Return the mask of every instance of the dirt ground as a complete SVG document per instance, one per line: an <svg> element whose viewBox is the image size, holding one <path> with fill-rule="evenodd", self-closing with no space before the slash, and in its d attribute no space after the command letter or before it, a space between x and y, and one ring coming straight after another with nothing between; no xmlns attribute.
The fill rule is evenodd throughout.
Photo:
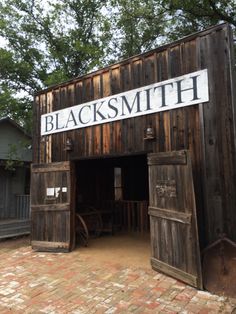
<svg viewBox="0 0 236 314"><path fill-rule="evenodd" d="M124 234L120 233L113 236L109 235L103 235L98 238L93 238L89 239L89 245L85 247L78 244L75 250L77 250L82 257L90 257L92 256L95 261L106 261L117 262L124 266L134 266L142 268L150 268L150 235L148 234L141 235L133 234ZM23 237L19 237L0 241L0 247L2 251L5 248L12 248L12 250L17 249L21 247L26 247L30 245L30 238L27 236Z"/></svg>
<svg viewBox="0 0 236 314"><path fill-rule="evenodd" d="M92 255L95 260L102 261L107 261L107 260L120 262L119 263L124 266L133 266L145 268L150 268L150 235L148 234L143 235L143 236L135 234L117 234L113 236L109 235L104 235L98 238L90 239L88 247L77 247L77 250L79 250L81 255L86 257Z"/></svg>

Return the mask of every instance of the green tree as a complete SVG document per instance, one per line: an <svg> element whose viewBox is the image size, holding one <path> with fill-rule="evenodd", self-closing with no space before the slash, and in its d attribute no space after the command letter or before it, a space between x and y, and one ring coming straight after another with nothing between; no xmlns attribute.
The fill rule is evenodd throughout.
<svg viewBox="0 0 236 314"><path fill-rule="evenodd" d="M210 26L217 24L221 22L228 22L235 30L236 24L236 4L235 0L198 0L200 1L192 0L161 0L162 7L168 12L170 21L169 26L168 36L169 40L174 40L194 32L202 30ZM155 2L159 3L161 1L158 0Z"/></svg>
<svg viewBox="0 0 236 314"><path fill-rule="evenodd" d="M110 15L113 22L113 31L112 48L113 46L112 56L116 58L125 58L149 50L162 41L165 31L166 21L165 23L166 13L158 1L152 0L111 0L110 4L113 9Z"/></svg>
<svg viewBox="0 0 236 314"><path fill-rule="evenodd" d="M0 97L0 118L8 116L9 117L21 125L27 130L25 131L29 133L31 132L32 110L32 102L31 98L26 96L18 98L14 97L14 90L10 90L6 85L2 84L1 88Z"/></svg>
<svg viewBox="0 0 236 314"><path fill-rule="evenodd" d="M224 21L230 23L234 28L236 25L236 4L235 0L224 1L206 0L150 0L110 0L110 7L109 14L111 18L113 30L112 31L113 36L110 44L112 48L111 55L113 57L112 61L122 58L128 57L148 50L158 45L172 41L197 31L202 30L210 26Z"/></svg>
<svg viewBox="0 0 236 314"><path fill-rule="evenodd" d="M40 89L69 79L76 76L81 75L101 65L105 54L105 48L109 38L109 24L106 16L102 15L102 9L106 2L105 0L100 1L96 0L76 0L64 1L60 0L48 3L44 11L45 1L33 0L3 0L0 4L0 36L5 40L5 44L0 51L0 116L7 114L13 117L19 117L18 121L22 122L27 117L27 113L29 109L29 102L34 92Z"/></svg>

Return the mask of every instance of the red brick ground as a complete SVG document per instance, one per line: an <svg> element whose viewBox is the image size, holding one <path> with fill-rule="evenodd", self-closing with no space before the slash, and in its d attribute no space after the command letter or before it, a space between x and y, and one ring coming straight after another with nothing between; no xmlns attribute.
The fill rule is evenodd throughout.
<svg viewBox="0 0 236 314"><path fill-rule="evenodd" d="M0 242L0 313L89 313L104 313L108 314L117 313L187 313L197 313L201 314L212 313L232 313L236 305L236 300L221 297L197 290L173 279L145 268L125 267L117 262L97 262L90 256L81 256L78 250L65 254L39 253L32 251L27 238L22 239Z"/></svg>

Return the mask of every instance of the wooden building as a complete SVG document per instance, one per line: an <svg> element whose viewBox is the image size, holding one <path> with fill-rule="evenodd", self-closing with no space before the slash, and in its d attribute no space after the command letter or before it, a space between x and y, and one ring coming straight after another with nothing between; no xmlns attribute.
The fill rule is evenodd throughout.
<svg viewBox="0 0 236 314"><path fill-rule="evenodd" d="M30 199L29 195L30 189L30 164L32 160L31 137L25 132L23 128L9 118L0 118L0 239L25 234L29 234L30 230L30 219L29 215L30 209Z"/></svg>
<svg viewBox="0 0 236 314"><path fill-rule="evenodd" d="M231 30L227 24L222 24L137 56L128 59L89 74L39 92L35 95L32 179L32 247L41 250L66 251L73 249L75 244L76 214L82 203L88 203L104 212L111 212L115 225L144 232L149 229L148 214L150 218L151 263L153 268L164 272L198 287L202 287L200 252L224 233L232 240L236 240L236 227L235 116L235 100L233 90L233 63Z"/></svg>

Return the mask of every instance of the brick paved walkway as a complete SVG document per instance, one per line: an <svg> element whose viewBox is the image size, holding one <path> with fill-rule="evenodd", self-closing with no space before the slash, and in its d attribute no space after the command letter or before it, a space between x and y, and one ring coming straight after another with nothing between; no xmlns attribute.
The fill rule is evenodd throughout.
<svg viewBox="0 0 236 314"><path fill-rule="evenodd" d="M199 291L168 277L145 268L126 267L114 262L97 262L90 256L81 256L79 250L66 254L37 253L33 251L26 241L20 240L0 242L0 313L108 313L196 313L232 313L236 304L236 300L229 299L213 295L207 292Z"/></svg>

